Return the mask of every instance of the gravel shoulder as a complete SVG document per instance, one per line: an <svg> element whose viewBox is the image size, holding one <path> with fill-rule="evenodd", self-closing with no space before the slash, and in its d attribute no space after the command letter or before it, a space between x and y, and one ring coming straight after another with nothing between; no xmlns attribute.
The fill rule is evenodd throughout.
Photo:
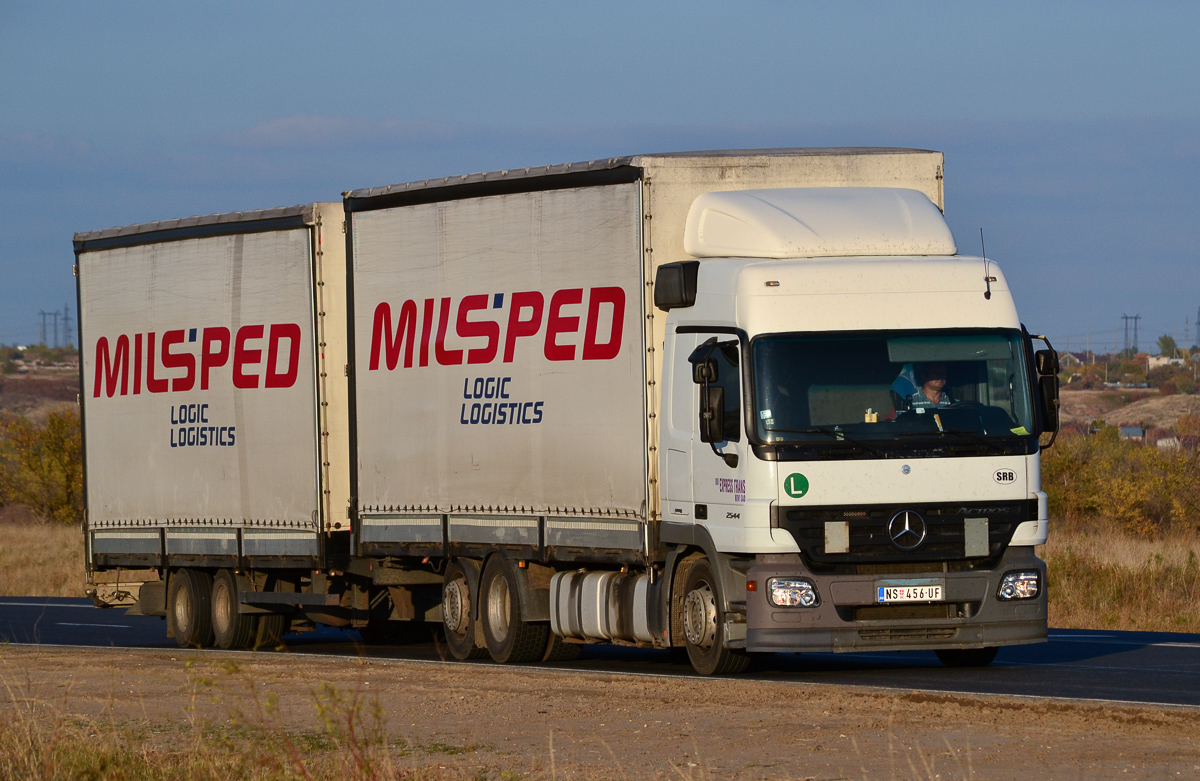
<svg viewBox="0 0 1200 781"><path fill-rule="evenodd" d="M19 708L50 721L60 717L119 725L149 748L162 748L200 727L205 733L256 723L288 736L312 735L325 720L379 719L393 746L404 746L392 758L405 777L438 778L906 778L1182 778L1200 775L1200 710L1084 703L1005 697L912 693L731 678L704 680L399 661L177 652L21 648L0 647L1 709Z"/></svg>

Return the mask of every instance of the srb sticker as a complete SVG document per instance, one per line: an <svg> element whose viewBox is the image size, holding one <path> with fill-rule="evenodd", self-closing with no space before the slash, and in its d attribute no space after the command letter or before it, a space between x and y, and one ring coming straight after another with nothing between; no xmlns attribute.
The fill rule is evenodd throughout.
<svg viewBox="0 0 1200 781"><path fill-rule="evenodd" d="M1005 485L1015 483L1017 478L1015 470L1005 469L995 470L993 477L996 483Z"/></svg>

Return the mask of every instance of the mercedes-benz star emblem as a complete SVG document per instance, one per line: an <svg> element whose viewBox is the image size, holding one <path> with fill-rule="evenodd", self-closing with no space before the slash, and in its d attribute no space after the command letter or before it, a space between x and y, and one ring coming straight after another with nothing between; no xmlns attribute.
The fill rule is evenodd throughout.
<svg viewBox="0 0 1200 781"><path fill-rule="evenodd" d="M925 541L927 534L927 526L922 516L914 511L904 510L893 516L887 527L888 536L895 547L903 551L911 551L916 549Z"/></svg>

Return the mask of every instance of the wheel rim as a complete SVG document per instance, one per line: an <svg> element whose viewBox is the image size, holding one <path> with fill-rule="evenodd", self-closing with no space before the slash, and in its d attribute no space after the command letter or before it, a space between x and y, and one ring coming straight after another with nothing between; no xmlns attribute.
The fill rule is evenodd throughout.
<svg viewBox="0 0 1200 781"><path fill-rule="evenodd" d="M230 593L227 584L222 581L215 585L213 594L214 598L214 610L213 614L215 627L218 632L224 632L231 626L231 619L229 599Z"/></svg>
<svg viewBox="0 0 1200 781"><path fill-rule="evenodd" d="M190 589L184 584L181 588L177 589L174 610L175 621L177 628L185 634L191 631L191 618L192 614L191 595Z"/></svg>
<svg viewBox="0 0 1200 781"><path fill-rule="evenodd" d="M712 647L716 634L716 606L714 594L708 583L701 581L686 596L684 606L684 625L685 635L689 643L698 648L706 650Z"/></svg>
<svg viewBox="0 0 1200 781"><path fill-rule="evenodd" d="M489 625L496 640L502 640L508 636L511 612L511 602L510 591L506 579L501 576L494 577L489 586L487 606Z"/></svg>
<svg viewBox="0 0 1200 781"><path fill-rule="evenodd" d="M446 584L443 590L443 622L446 629L457 634L462 634L466 628L467 618L469 614L469 600L466 583L462 578L457 578Z"/></svg>

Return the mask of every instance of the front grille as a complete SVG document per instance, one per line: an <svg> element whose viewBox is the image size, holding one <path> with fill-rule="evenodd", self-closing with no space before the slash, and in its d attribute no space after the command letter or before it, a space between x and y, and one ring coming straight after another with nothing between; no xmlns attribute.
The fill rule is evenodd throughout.
<svg viewBox="0 0 1200 781"><path fill-rule="evenodd" d="M775 525L792 533L807 560L821 564L880 564L954 561L965 559L965 521L969 518L986 518L988 522L988 558L999 556L1008 545L1018 524L1024 521L1037 519L1037 501L1031 500L987 503L954 503L813 507L776 507ZM911 551L900 550L892 544L887 532L888 522L902 510L916 511L924 518L927 528L926 540L916 549ZM846 522L849 530L849 551L845 553L825 553L825 526L826 522Z"/></svg>

